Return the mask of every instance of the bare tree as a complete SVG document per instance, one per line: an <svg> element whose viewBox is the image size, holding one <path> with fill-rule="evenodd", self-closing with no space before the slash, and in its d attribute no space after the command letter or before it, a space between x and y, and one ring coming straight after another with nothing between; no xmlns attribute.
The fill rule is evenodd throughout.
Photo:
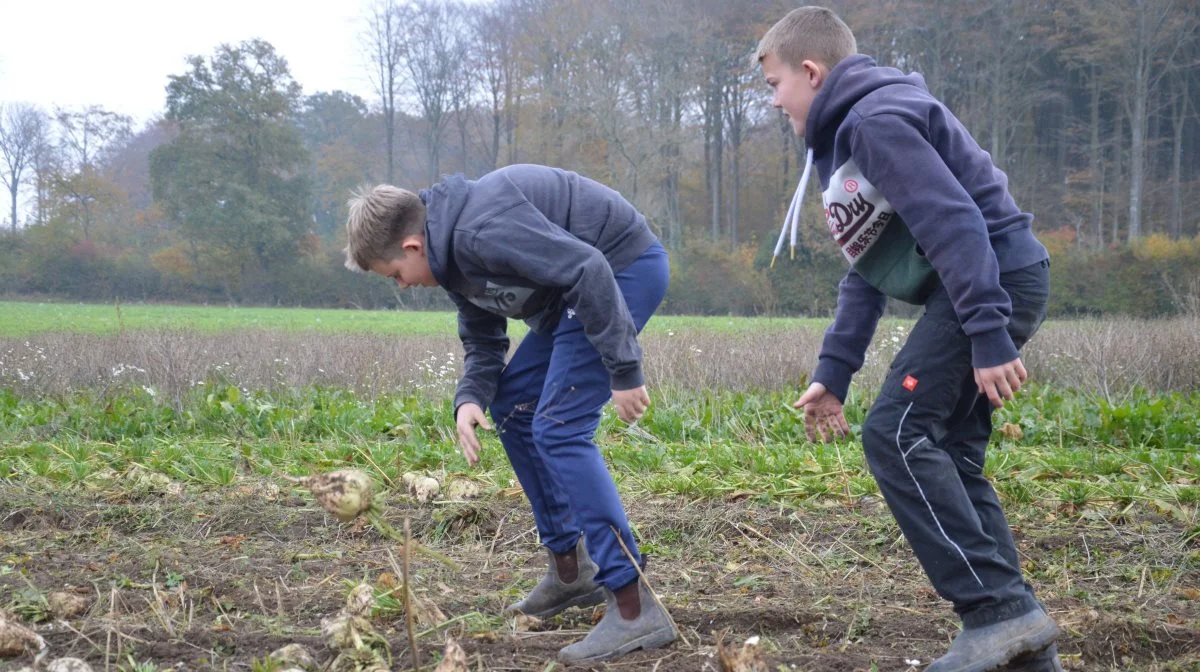
<svg viewBox="0 0 1200 672"><path fill-rule="evenodd" d="M729 65L729 79L724 91L724 122L731 155L731 174L732 180L729 213L730 241L735 247L738 243L741 204L740 199L742 187L742 146L751 125L749 119L757 83L754 76L746 67L748 48L734 49Z"/></svg>
<svg viewBox="0 0 1200 672"><path fill-rule="evenodd" d="M1135 10L1136 27L1130 48L1133 57L1128 65L1132 72L1133 91L1131 97L1121 97L1130 119L1131 147L1131 167L1128 235L1131 241L1141 236L1142 207L1145 173L1145 146L1147 126L1147 108L1151 93L1173 65L1175 55L1187 39L1191 38L1197 27L1196 11L1185 9L1187 4L1169 0L1135 0L1132 4Z"/></svg>
<svg viewBox="0 0 1200 672"><path fill-rule="evenodd" d="M1145 189L1146 147L1151 98L1164 77L1177 66L1177 56L1181 49L1194 40L1200 17L1194 10L1194 3L1177 0L1112 0L1102 3L1081 0L1081 7L1092 41L1107 61L1105 71L1117 79L1115 83L1123 93L1118 98L1123 114L1129 125L1129 194L1127 235L1129 240L1135 240L1142 235L1143 197Z"/></svg>
<svg viewBox="0 0 1200 672"><path fill-rule="evenodd" d="M44 142L46 131L46 114L33 105L18 103L0 107L0 171L0 182L9 190L11 201L11 226L14 237L18 227L18 205L20 189L27 179L25 172L32 168L39 146Z"/></svg>
<svg viewBox="0 0 1200 672"><path fill-rule="evenodd" d="M401 10L394 0L379 0L370 10L367 30L363 36L363 44L370 61L369 65L375 91L379 98L385 128L386 150L386 182L394 185L396 99L402 83L402 43L400 37Z"/></svg>
<svg viewBox="0 0 1200 672"><path fill-rule="evenodd" d="M719 241L721 230L721 216L723 201L723 177L724 119L723 106L725 97L724 90L728 86L726 73L723 67L724 60L718 54L705 57L706 73L700 99L704 131L704 150L705 180L710 203L711 235L713 243Z"/></svg>
<svg viewBox="0 0 1200 672"><path fill-rule="evenodd" d="M50 135L49 115L47 115L46 134L33 150L33 159L29 166L33 173L33 220L37 225L45 224L52 208L52 201L51 194L55 179L62 171L62 156Z"/></svg>
<svg viewBox="0 0 1200 672"><path fill-rule="evenodd" d="M408 76L408 81L427 131L427 147L431 181L435 181L441 173L440 162L442 134L450 118L455 77L460 77L466 56L465 41L465 30L462 7L453 0L415 0L403 9L399 37L403 55L402 62Z"/></svg>
<svg viewBox="0 0 1200 672"><path fill-rule="evenodd" d="M468 129L474 110L474 103L478 94L476 87L481 78L470 59L469 40L463 40L462 59L459 63L457 76L450 77L449 107L458 131L461 171L465 175L469 174L469 154Z"/></svg>
<svg viewBox="0 0 1200 672"><path fill-rule="evenodd" d="M637 39L642 45L640 57L649 82L651 119L658 151L658 169L661 205L656 214L665 234L665 244L672 250L681 248L683 237L680 191L683 168L683 149L685 141L684 114L686 102L694 87L695 74L689 64L694 42L694 27L673 19L688 12L692 5L686 0L662 0L651 4L651 13L641 24L641 32Z"/></svg>
<svg viewBox="0 0 1200 672"><path fill-rule="evenodd" d="M1183 211L1182 202L1182 162L1184 131L1191 103L1189 95L1190 72L1182 72L1173 78L1172 95L1170 109L1172 120L1172 132L1171 201L1169 228L1171 238L1179 239L1182 234Z"/></svg>
<svg viewBox="0 0 1200 672"><path fill-rule="evenodd" d="M500 158L500 147L502 132L507 132L510 140L515 121L513 105L514 91L519 69L514 42L514 9L501 4L493 4L472 11L469 16L471 32L471 46L469 56L471 66L476 70L486 98L491 123L490 140L485 143L490 168L498 167Z"/></svg>
<svg viewBox="0 0 1200 672"><path fill-rule="evenodd" d="M1101 132L1101 89L1102 79L1097 72L1097 67L1093 61L1089 69L1089 125L1090 129L1089 140L1089 175L1092 185L1092 219L1096 228L1096 247L1099 249L1104 247L1104 207L1106 171L1102 155Z"/></svg>
<svg viewBox="0 0 1200 672"><path fill-rule="evenodd" d="M106 110L99 105L92 105L77 111L57 109L57 117L64 171L60 173L56 186L66 198L80 207L79 221L85 240L89 240L94 217L93 204L97 197L95 180L97 163L108 149L130 137L132 120L127 116Z"/></svg>

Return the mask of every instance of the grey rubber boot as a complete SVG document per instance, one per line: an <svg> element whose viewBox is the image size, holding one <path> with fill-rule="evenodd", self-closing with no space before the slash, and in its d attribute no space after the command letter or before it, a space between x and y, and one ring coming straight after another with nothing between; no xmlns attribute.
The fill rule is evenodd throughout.
<svg viewBox="0 0 1200 672"><path fill-rule="evenodd" d="M999 668L1005 672L1063 672L1064 668L1058 655L1056 644L1052 644L1047 648L1032 654L1027 654L1014 659L1007 666Z"/></svg>
<svg viewBox="0 0 1200 672"><path fill-rule="evenodd" d="M1024 654L1041 651L1051 645L1057 636L1058 629L1052 618L1039 608L1024 615L987 626L963 630L954 640L948 653L926 668L926 672L990 672L1001 669L1010 662Z"/></svg>
<svg viewBox="0 0 1200 672"><path fill-rule="evenodd" d="M615 594L605 587L604 591L607 601L607 609L603 618L584 639L559 650L558 659L566 662L585 662L611 659L639 649L651 649L666 646L679 636L665 610L656 603L643 582L639 581L640 614L636 619L628 620L622 618Z"/></svg>
<svg viewBox="0 0 1200 672"><path fill-rule="evenodd" d="M506 608L505 613L510 615L520 613L543 619L551 617L571 607L596 605L604 601L604 588L593 581L599 569L587 553L584 537L580 536L576 546L576 554L578 566L578 575L575 581L566 584L559 578L553 552L547 547L548 572L524 599Z"/></svg>

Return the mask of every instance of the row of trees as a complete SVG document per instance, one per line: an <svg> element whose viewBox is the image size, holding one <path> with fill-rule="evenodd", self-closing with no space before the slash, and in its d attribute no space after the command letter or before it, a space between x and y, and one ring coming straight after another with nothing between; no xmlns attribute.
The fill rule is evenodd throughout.
<svg viewBox="0 0 1200 672"><path fill-rule="evenodd" d="M793 5L776 0L499 0L482 6L449 0L377 0L362 19L362 45L375 95L370 101L341 91L304 94L281 55L263 40L219 46L210 57L194 56L166 87L164 116L135 132L129 119L97 107L49 112L22 103L0 103L0 177L13 205L4 216L12 242L0 254L0 280L6 290L78 296L372 305L395 303L390 290L339 270L339 237L348 191L359 184L385 181L418 188L451 171L473 176L516 161L564 166L613 185L639 206L676 256L675 306L704 312L827 311L841 264L825 232L817 194L810 194L798 261L765 275L766 249L798 177L804 147L769 103L768 92L748 58L759 36ZM1184 241L1198 234L1200 159L1200 12L1183 0L992 0L964 3L947 0L846 0L833 4L858 35L860 49L885 64L923 72L930 89L950 106L1008 175L1018 203L1036 214L1038 231L1059 241L1057 252L1083 260L1132 254L1130 244L1152 234ZM1150 273L1148 282L1187 287L1196 268L1173 261L1168 273ZM1070 310L1124 310L1121 304L1075 301ZM436 294L420 294L409 305L436 305ZM71 278L55 274L66 263L76 271Z"/></svg>

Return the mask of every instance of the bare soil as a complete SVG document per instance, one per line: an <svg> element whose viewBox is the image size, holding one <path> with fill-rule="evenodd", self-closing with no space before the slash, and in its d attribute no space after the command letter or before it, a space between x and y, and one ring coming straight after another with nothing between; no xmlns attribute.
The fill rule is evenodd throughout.
<svg viewBox="0 0 1200 672"><path fill-rule="evenodd" d="M52 656L85 658L98 670L147 661L163 668L244 670L285 644L303 643L324 663L334 656L320 634L320 620L340 610L350 586L359 581L386 583L400 552L368 526L338 524L297 491L264 498L271 490L251 483L216 492L187 492L136 498L86 491L47 494L0 483L0 606L16 614L48 641ZM735 647L757 634L768 669L833 671L919 670L943 652L958 629L952 610L930 588L888 513L877 501L829 502L797 508L762 503L635 498L626 503L649 558L647 573L687 639L663 650L639 652L595 669L680 671L719 670L715 638ZM1175 520L1150 510L1114 516L1028 507L1012 515L1029 578L1065 632L1059 646L1068 670L1200 671L1200 549ZM431 669L448 634L463 644L473 670L549 670L558 649L582 636L601 612L579 609L529 628L501 618L502 608L534 584L544 569L531 518L522 497L499 494L468 503L389 502L386 517L399 528L409 518L415 539L461 562L460 572L414 555L414 584L420 598L435 603L449 620L441 625L416 627L424 669ZM383 613L374 623L390 642L396 669L412 669L402 613ZM40 595L71 589L91 599L86 613L64 620L46 617ZM0 662L0 669L30 664L21 658Z"/></svg>

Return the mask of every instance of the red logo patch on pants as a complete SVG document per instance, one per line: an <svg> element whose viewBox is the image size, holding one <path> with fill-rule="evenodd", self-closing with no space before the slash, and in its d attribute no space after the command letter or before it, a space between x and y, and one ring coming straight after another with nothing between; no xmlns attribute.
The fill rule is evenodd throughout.
<svg viewBox="0 0 1200 672"><path fill-rule="evenodd" d="M918 380L911 375L907 375L902 382L902 386L907 390L911 392L914 391L918 384Z"/></svg>

